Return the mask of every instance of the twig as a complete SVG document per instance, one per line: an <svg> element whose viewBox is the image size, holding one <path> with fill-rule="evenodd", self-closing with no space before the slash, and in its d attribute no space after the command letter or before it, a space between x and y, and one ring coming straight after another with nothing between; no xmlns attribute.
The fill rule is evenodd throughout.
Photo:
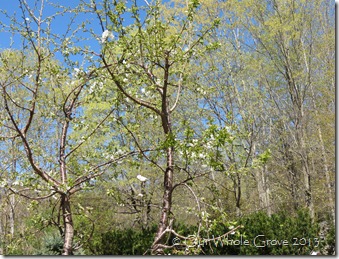
<svg viewBox="0 0 339 259"><path fill-rule="evenodd" d="M22 190L18 191L17 191L13 189L10 187L9 186L9 190L13 193L26 198L33 200L42 200L50 197L54 195L55 194L57 193L55 192L53 192L45 196L37 197L31 197L27 195L20 193L23 191L30 190L32 189L26 188Z"/></svg>

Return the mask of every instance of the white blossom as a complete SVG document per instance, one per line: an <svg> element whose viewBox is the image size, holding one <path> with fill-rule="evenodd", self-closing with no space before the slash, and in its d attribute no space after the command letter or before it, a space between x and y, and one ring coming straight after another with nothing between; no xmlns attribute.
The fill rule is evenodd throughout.
<svg viewBox="0 0 339 259"><path fill-rule="evenodd" d="M73 69L74 73L73 71L73 76L78 76L80 72L81 72L79 68L75 68Z"/></svg>
<svg viewBox="0 0 339 259"><path fill-rule="evenodd" d="M124 154L124 151L120 149L118 149L115 154L119 156Z"/></svg>
<svg viewBox="0 0 339 259"><path fill-rule="evenodd" d="M90 94L93 93L97 83L95 82L90 86L89 91Z"/></svg>
<svg viewBox="0 0 339 259"><path fill-rule="evenodd" d="M113 40L114 38L114 36L112 32L107 30L106 30L102 33L101 42L104 43L109 39Z"/></svg>
<svg viewBox="0 0 339 259"><path fill-rule="evenodd" d="M4 179L0 181L0 187L2 188L6 186L7 186L8 183L6 179Z"/></svg>
<svg viewBox="0 0 339 259"><path fill-rule="evenodd" d="M199 156L199 158L205 158L206 156L202 153L200 153Z"/></svg>
<svg viewBox="0 0 339 259"><path fill-rule="evenodd" d="M148 180L146 177L142 176L139 174L137 175L137 179L141 181L142 182L146 182L144 181Z"/></svg>

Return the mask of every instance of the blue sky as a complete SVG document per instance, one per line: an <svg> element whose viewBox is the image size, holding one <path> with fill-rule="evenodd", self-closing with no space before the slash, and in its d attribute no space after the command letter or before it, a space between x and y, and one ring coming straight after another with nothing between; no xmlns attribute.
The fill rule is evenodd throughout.
<svg viewBox="0 0 339 259"><path fill-rule="evenodd" d="M0 10L2 11L0 14L0 22L7 25L11 24L10 20L2 12L7 11L8 16L12 16L15 15L19 23L24 24L24 19L29 17L30 21L30 25L35 25L28 13L23 16L22 11L19 7L19 0L12 0L8 1L4 0L0 0ZM73 8L77 6L80 2L79 0L53 0L47 1L45 0L45 6L43 14L43 18L53 15L57 12L61 10L52 5L60 5L69 8ZM97 18L96 14L92 13L81 14L81 13L76 16L74 28L86 20L90 21L89 27L100 37L102 32L102 29ZM52 20L51 24L53 33L61 34L65 33L66 29L69 24L70 20L74 13L67 13L62 16L58 16ZM11 35L3 31L4 27L0 24L0 49L8 48L11 41ZM31 0L26 0L31 7L34 8L34 2L38 2L38 6L36 6L34 14L38 17L40 6L41 1ZM15 41L13 46L16 47L16 43L19 43L19 39L15 37L14 39ZM129 18L125 16L126 25L130 22ZM140 5L145 5L144 0L139 0ZM99 0L95 1L99 4L102 2ZM89 36L83 34L80 36ZM90 2L89 0L84 2Z"/></svg>
<svg viewBox="0 0 339 259"><path fill-rule="evenodd" d="M76 7L81 2L78 0L51 0L49 1L45 0L45 5L43 13L43 19L51 16L56 16L51 21L51 32L61 38L66 32L72 18L74 16L74 22L70 31L67 35L67 37L83 22L88 21L84 28L86 30L92 30L96 36L91 35L89 32L85 33L83 29L79 30L76 36L81 38L80 40L75 42L74 45L84 49L84 46L90 46L91 51L100 52L101 45L96 38L100 38L102 33L102 28L96 14L92 12L82 13L68 12L61 15L54 15L65 8L59 8L56 6L63 6L71 9ZM19 0L14 0L8 1L4 0L0 0L0 51L11 47L13 49L22 49L22 43L23 37L18 32L16 34L9 32L9 25L13 24L8 17L16 16L17 25L23 29L25 28L25 23L29 24L33 31L37 31L37 27L33 19L26 10L24 15L19 6ZM41 0L26 0L30 7L34 9L34 15L38 18L40 8ZM55 58L59 59L63 63L61 53L56 53ZM124 16L126 24L129 24L131 21L130 17ZM72 59L81 62L82 57L78 56L73 57ZM140 5L145 5L144 0L139 0ZM98 6L102 1L100 0L96 0ZM33 7L35 2L38 2L37 6ZM46 28L46 22L43 26ZM6 16L3 12L7 12ZM84 2L91 2L88 0ZM52 49L51 45L49 48Z"/></svg>
<svg viewBox="0 0 339 259"><path fill-rule="evenodd" d="M19 7L19 1L0 1L0 8L2 11L5 10L9 16L15 15L17 20L18 24L24 25L25 21L25 17L29 19L28 23L29 23L33 30L36 30L36 26L28 12L24 15ZM51 24L52 33L63 35L65 33L70 22L71 17L74 16L74 13L67 13L62 16L57 16L52 19ZM19 36L3 31L4 29L9 30L1 26L1 32L0 49L8 48L10 45L12 39L14 42L12 47L17 48L21 48L21 40ZM88 14L85 16L81 14L76 17L73 29L87 18L88 19L92 19L91 27L100 35L101 31L97 20L94 14ZM53 15L58 11L60 11L60 9L53 7L48 1L45 5L43 14L43 18ZM55 4L59 4L70 8L75 7L79 1L52 0L51 2ZM7 25L11 24L10 20L1 12L0 17L1 22ZM40 7L38 5L34 13L38 17ZM34 0L33 2L32 0L27 2L33 7Z"/></svg>

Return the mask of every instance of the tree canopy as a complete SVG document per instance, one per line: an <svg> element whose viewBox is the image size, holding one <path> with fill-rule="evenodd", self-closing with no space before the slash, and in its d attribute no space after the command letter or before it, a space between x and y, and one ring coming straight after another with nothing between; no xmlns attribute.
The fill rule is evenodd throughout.
<svg viewBox="0 0 339 259"><path fill-rule="evenodd" d="M66 3L50 0L18 1L18 9L12 14L4 3L0 4L1 15L0 34L11 37L11 43L0 48L0 159L0 252L4 254L61 254L66 255L141 254L309 254L313 251L329 254L333 253L335 213L335 71L334 4L323 0L205 1L191 0L151 1L95 0ZM271 240L280 240L278 245L255 246L256 236L265 236ZM238 238L252 240L247 248L227 243Z"/></svg>

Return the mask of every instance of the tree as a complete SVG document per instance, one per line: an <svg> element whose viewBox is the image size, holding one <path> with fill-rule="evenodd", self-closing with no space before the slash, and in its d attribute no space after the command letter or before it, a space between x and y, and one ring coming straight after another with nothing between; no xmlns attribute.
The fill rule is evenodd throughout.
<svg viewBox="0 0 339 259"><path fill-rule="evenodd" d="M313 217L315 213L312 186L312 179L316 179L315 169L312 165L316 159L312 150L315 143L311 141L309 133L317 125L310 122L311 114L315 111L312 107L312 92L317 82L317 59L314 55L316 47L319 51L316 38L323 40L331 35L320 26L320 24L330 24L321 17L316 14L319 7L324 5L327 14L330 12L327 5L322 1L305 2L301 1L270 1L258 3L252 1L241 4L229 2L230 6L236 15L234 26L239 26L248 32L251 37L247 40L253 42L254 54L257 61L259 74L258 83L263 86L270 98L268 103L273 105L268 110L272 115L274 110L277 117L272 119L272 126L284 146L289 148L283 152L287 154L292 151L292 156L288 155L286 167L292 176L291 181L291 191L293 196L296 192L295 180L302 182L303 196L306 205ZM325 37L318 38L319 34ZM322 134L318 134L319 140ZM246 17L241 15L246 13Z"/></svg>
<svg viewBox="0 0 339 259"><path fill-rule="evenodd" d="M134 2L128 8L122 1L115 1L112 7L104 3L101 9L92 1L93 11L97 13L102 27L103 33L108 29L112 30L116 35L117 40L103 43L102 50L99 56L107 72L107 76L116 86L115 90L132 102L135 109L139 106L155 115L162 128L162 138L161 149L165 158L165 165L155 162L156 166L162 171L164 185L161 214L158 228L152 248L154 253L163 253L166 229L170 224L169 220L172 206L172 194L174 187L176 137L178 133L175 128L179 124L174 119L174 115L187 84L187 66L192 59L197 45L201 44L203 38L211 28L199 28L199 33L194 32L193 25L194 12L198 6L198 1L191 1L186 8L187 14L183 15L179 13L167 19L162 15L159 2L147 6L145 11ZM122 21L122 15L129 12L134 21L132 25L125 27ZM104 26L103 18L107 15L111 23ZM140 149L145 159L150 160L146 152ZM142 20L140 12L146 12L146 17Z"/></svg>
<svg viewBox="0 0 339 259"><path fill-rule="evenodd" d="M24 1L19 1L24 19L23 25L13 17L11 21L19 26L18 31L21 35L24 49L20 51L2 51L1 56L1 83L3 112L4 120L2 125L6 130L1 137L15 140L19 150L25 159L16 170L16 180L20 183L18 189L12 182L7 185L12 192L33 200L41 200L57 195L63 221L62 225L57 225L64 240L63 249L63 255L73 254L74 246L74 222L70 198L77 192L86 188L90 180L102 175L109 166L132 153L116 154L112 152L108 159L96 156L96 149L104 150L101 143L93 142L89 143L90 138L102 134L100 130L116 108L112 106L106 113L98 114L95 120L86 121L88 113L94 113L93 105L94 99L90 94L93 81L100 68L88 68L87 72L76 66L78 62L73 62L69 53L77 54L80 47L65 45L70 39L66 37L68 31L61 40L55 35L51 33L50 22L56 15L68 13L69 9L63 9L60 13L50 16L44 16L45 1L41 1L38 13ZM67 66L62 66L55 58L57 54L62 54ZM94 149L90 153L85 150L89 145ZM112 146L115 138L110 134L111 142ZM80 131L79 128L86 128L86 131ZM74 8L75 16L79 10ZM78 128L78 133L73 131Z"/></svg>
<svg viewBox="0 0 339 259"><path fill-rule="evenodd" d="M215 249L197 246L202 242L210 244L232 233L239 235L241 218L258 211L267 211L260 221L279 225L278 212L285 210L288 215L296 215L298 208L306 206L314 221L334 219L334 103L334 29L332 5L322 0L306 1L209 1L182 0L162 1L81 1L78 6L70 2L69 7L42 0L30 4L24 0L19 0L21 14L10 16L3 10L1 18L2 33L12 33L14 41L10 48L0 51L0 113L1 203L0 232L6 254L48 252L31 239L44 234L48 250L55 244L58 253L62 239L62 254L103 253L102 245L114 238L129 241L121 251L113 244L112 251L164 254L170 253L184 254L219 253L241 253L242 249ZM66 16L70 23L64 28L54 27ZM293 228L280 225L281 233L293 233ZM147 242L133 241L146 232ZM271 249L263 252L280 253L288 250ZM27 199L33 200L27 208L20 202ZM153 243L148 239L154 230ZM182 222L191 227L181 227ZM57 229L61 238L55 236ZM175 236L180 242L172 241Z"/></svg>

